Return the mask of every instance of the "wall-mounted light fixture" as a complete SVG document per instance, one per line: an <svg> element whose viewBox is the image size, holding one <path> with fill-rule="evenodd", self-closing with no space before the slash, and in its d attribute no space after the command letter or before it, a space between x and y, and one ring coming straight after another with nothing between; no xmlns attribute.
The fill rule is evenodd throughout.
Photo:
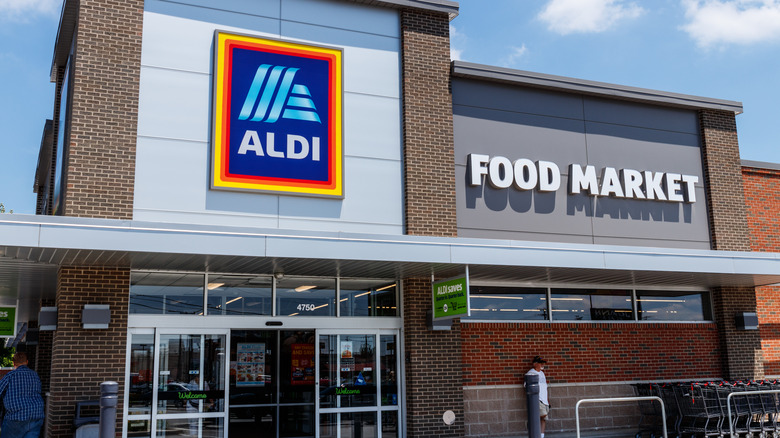
<svg viewBox="0 0 780 438"><path fill-rule="evenodd" d="M41 307L39 314L38 323L40 331L53 331L57 329L58 316L57 315L57 307Z"/></svg>
<svg viewBox="0 0 780 438"><path fill-rule="evenodd" d="M109 327L110 319L110 309L109 305L105 305L85 304L82 313L82 325L84 329L106 329Z"/></svg>
<svg viewBox="0 0 780 438"><path fill-rule="evenodd" d="M735 320L736 330L758 330L758 320L756 312L740 312L736 314Z"/></svg>

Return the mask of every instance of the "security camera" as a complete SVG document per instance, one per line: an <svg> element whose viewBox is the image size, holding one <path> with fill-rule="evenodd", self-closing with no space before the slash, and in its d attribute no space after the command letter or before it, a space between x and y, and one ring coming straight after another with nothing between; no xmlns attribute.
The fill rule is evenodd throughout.
<svg viewBox="0 0 780 438"><path fill-rule="evenodd" d="M284 277L284 273L280 271L274 273L274 277L278 280L280 280Z"/></svg>

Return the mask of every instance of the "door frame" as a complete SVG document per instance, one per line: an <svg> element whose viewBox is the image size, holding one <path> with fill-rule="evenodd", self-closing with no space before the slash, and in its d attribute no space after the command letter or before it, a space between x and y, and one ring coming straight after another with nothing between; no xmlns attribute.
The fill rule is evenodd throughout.
<svg viewBox="0 0 780 438"><path fill-rule="evenodd" d="M229 411L228 407L229 393L229 363L230 329L193 329L149 328L129 328L128 333L128 340L126 352L126 363L123 414L122 437L127 438L129 420L146 420L150 422L149 430L151 438L156 436L158 420L175 419L184 419L223 418L223 436L227 437L229 422ZM158 413L158 399L160 356L160 335L225 335L225 342L223 360L223 380L225 387L225 392L222 412L207 412L164 414ZM133 335L154 335L154 345L152 379L152 397L150 409L148 414L128 415L129 406L130 374L130 369ZM201 353L199 366L202 370L204 363L204 357ZM203 430L199 429L200 436Z"/></svg>
<svg viewBox="0 0 780 438"><path fill-rule="evenodd" d="M373 412L377 413L377 437L382 438L382 412L397 412L398 438L405 437L404 429L403 402L403 372L401 359L402 353L402 331L393 329L317 329L315 341L317 350L315 357L315 376L317 394L315 406L315 426L318 438L320 433L320 414L331 414ZM341 335L374 335L375 355L374 361L376 368L377 403L375 406L320 408L320 389L320 336L338 335L337 345L340 344ZM381 398L381 371L380 367L381 335L393 335L396 339L396 350L395 365L398 400L396 405L383 406ZM341 438L341 429L337 426L336 438ZM338 353L336 361L341 361Z"/></svg>

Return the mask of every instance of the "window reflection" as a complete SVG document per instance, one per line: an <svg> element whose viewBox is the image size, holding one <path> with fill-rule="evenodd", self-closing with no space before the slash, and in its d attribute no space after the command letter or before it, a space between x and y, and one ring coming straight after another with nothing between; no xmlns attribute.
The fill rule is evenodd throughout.
<svg viewBox="0 0 780 438"><path fill-rule="evenodd" d="M470 295L471 319L516 320L547 320L546 288L538 288L498 287L470 286Z"/></svg>
<svg viewBox="0 0 780 438"><path fill-rule="evenodd" d="M711 306L709 300L709 294L697 292L669 291L637 291L637 306L639 318L643 320L664 321L688 321L711 320Z"/></svg>
<svg viewBox="0 0 780 438"><path fill-rule="evenodd" d="M397 316L396 291L396 286L395 282L388 282L387 280L353 279L342 279L340 282L340 295L339 299L340 311L340 316Z"/></svg>
<svg viewBox="0 0 780 438"><path fill-rule="evenodd" d="M194 315L203 314L204 284L204 274L141 272L132 272L131 279L129 310L129 314L185 314Z"/></svg>
<svg viewBox="0 0 780 438"><path fill-rule="evenodd" d="M631 290L589 290L567 289L551 289L551 303L553 320L634 320L631 302Z"/></svg>
<svg viewBox="0 0 780 438"><path fill-rule="evenodd" d="M224 275L214 275L210 274L208 278L208 300L208 315L272 315L272 277Z"/></svg>
<svg viewBox="0 0 780 438"><path fill-rule="evenodd" d="M329 278L285 278L277 282L277 293L278 315L283 316L336 316L335 302L336 290L335 279Z"/></svg>

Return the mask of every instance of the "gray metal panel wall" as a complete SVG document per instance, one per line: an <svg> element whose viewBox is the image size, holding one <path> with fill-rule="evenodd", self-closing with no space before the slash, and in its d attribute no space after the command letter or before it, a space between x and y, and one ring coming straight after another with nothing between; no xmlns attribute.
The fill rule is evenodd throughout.
<svg viewBox="0 0 780 438"><path fill-rule="evenodd" d="M656 106L468 79L454 78L453 83L453 102L457 188L458 236L466 237L503 238L523 240L708 249L710 245L697 116L693 110ZM599 175L603 167L677 173L699 176L694 204L572 195L568 193L569 164L594 165ZM511 160L522 158L552 161L561 169L561 189L552 193L492 188L488 183L473 188L467 184L467 156L471 153L505 156Z"/></svg>

